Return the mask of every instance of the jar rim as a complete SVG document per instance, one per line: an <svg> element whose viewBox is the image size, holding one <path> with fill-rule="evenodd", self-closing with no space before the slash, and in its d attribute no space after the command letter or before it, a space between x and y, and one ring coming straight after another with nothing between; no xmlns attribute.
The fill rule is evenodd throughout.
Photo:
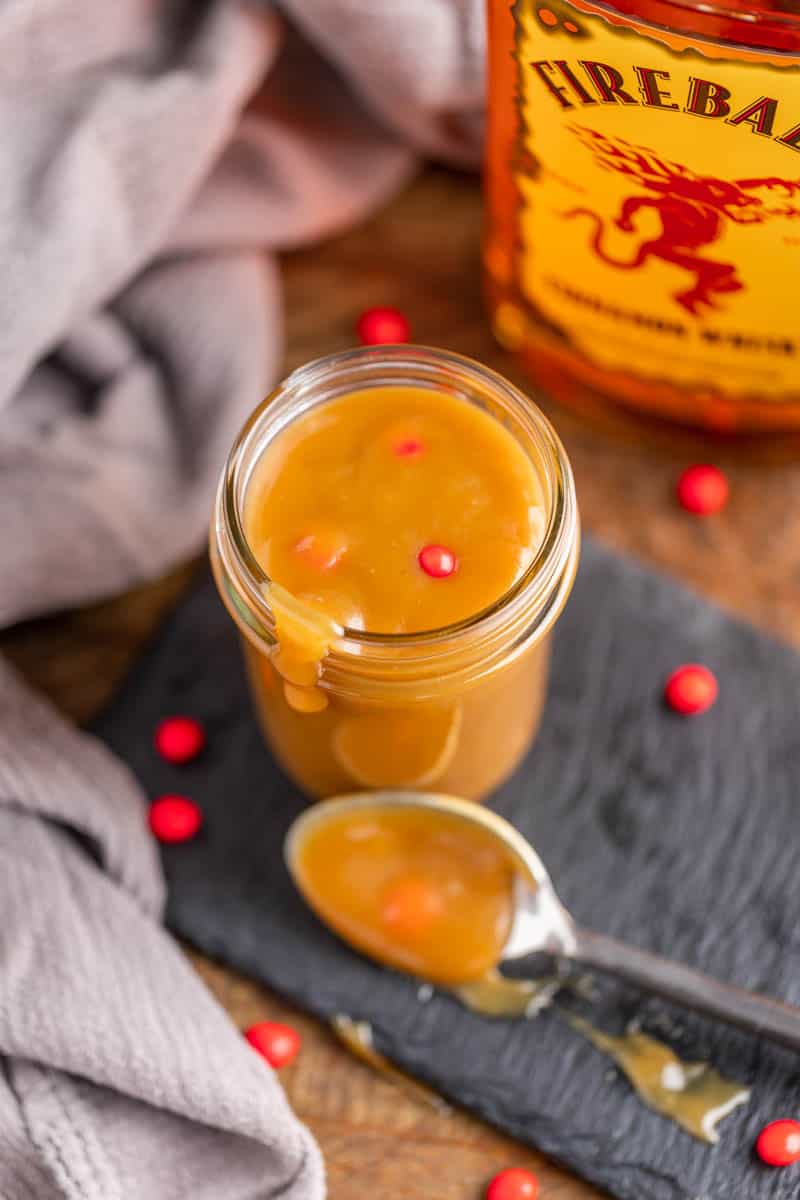
<svg viewBox="0 0 800 1200"><path fill-rule="evenodd" d="M212 540L225 570L243 600L269 622L268 588L272 581L257 560L245 533L243 515L244 499L252 471L266 444L308 409L349 391L395 383L419 383L442 387L445 375L450 387L474 402L482 391L501 403L534 443L547 479L545 532L530 564L502 595L476 613L445 626L416 632L384 633L345 627L328 657L354 657L362 667L367 654L387 655L403 650L436 655L437 648L452 647L503 626L516 608L536 609L546 621L547 600L572 583L577 555L578 517L572 471L565 450L548 419L528 397L498 373L476 361L450 351L412 344L355 348L318 358L293 371L267 395L246 421L231 450L221 476L212 528ZM239 616L244 615L234 599Z"/></svg>

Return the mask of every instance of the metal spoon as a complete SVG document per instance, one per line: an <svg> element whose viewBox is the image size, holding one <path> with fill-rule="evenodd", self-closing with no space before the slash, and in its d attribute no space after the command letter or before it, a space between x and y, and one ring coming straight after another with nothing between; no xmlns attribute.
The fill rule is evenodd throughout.
<svg viewBox="0 0 800 1200"><path fill-rule="evenodd" d="M545 953L576 962L610 974L694 1010L795 1049L800 1049L800 1008L716 980L699 971L577 925L560 901L543 863L529 842L506 820L481 805L449 795L386 790L346 795L318 803L305 810L293 823L285 837L284 852L287 866L302 895L306 887L297 868L304 837L326 820L350 812L403 806L448 814L480 828L502 843L515 869L514 895L515 913L511 931L501 956L501 961Z"/></svg>

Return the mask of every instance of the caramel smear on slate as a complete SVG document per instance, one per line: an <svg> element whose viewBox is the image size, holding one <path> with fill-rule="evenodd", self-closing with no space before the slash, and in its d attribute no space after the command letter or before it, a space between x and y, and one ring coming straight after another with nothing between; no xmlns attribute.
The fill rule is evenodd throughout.
<svg viewBox="0 0 800 1200"><path fill-rule="evenodd" d="M507 978L495 969L491 969L481 978L452 989L454 993L467 1008L482 1015L493 1017L533 1017L549 1005L561 986L560 981L549 977L538 981L520 980Z"/></svg>
<svg viewBox="0 0 800 1200"><path fill-rule="evenodd" d="M706 1062L684 1062L666 1045L632 1027L622 1037L605 1034L581 1018L570 1015L565 1019L599 1050L608 1055L615 1061L646 1105L674 1121L694 1137L710 1144L719 1142L718 1124L732 1111L750 1099L750 1089L724 1077Z"/></svg>
<svg viewBox="0 0 800 1200"><path fill-rule="evenodd" d="M712 1145L719 1141L718 1124L737 1107L748 1102L751 1090L725 1077L706 1062L684 1062L667 1046L632 1026L622 1037L606 1034L579 1017L561 1012L568 1023L617 1064L643 1102L653 1110L673 1121L697 1139ZM486 978L453 991L472 1010L491 1017L533 1017L551 1002L560 985L554 978L536 982L511 980L491 971ZM331 1022L334 1032L353 1054L386 1078L441 1113L450 1112L449 1106L439 1095L394 1065L374 1048L371 1025L340 1015Z"/></svg>
<svg viewBox="0 0 800 1200"><path fill-rule="evenodd" d="M434 1091L394 1065L374 1047L372 1026L366 1021L356 1021L345 1015L339 1014L332 1019L331 1026L338 1039L358 1058L389 1080L439 1113L444 1115L452 1111L447 1102Z"/></svg>

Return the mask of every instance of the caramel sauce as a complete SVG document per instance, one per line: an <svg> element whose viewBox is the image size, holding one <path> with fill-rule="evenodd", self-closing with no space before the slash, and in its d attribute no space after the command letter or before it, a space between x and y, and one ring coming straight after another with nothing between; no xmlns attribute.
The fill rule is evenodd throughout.
<svg viewBox="0 0 800 1200"><path fill-rule="evenodd" d="M328 703L324 690L317 686L322 661L343 634L341 626L307 602L300 601L279 584L273 582L267 586L266 593L275 620L277 645L271 662L283 680L283 695L289 707L298 712L311 713L323 711Z"/></svg>
<svg viewBox="0 0 800 1200"><path fill-rule="evenodd" d="M503 975L495 968L490 968L483 977L452 989L464 1005L479 1014L491 1017L521 1017L530 1018L536 1015L549 1005L561 986L560 980L549 977L534 981L509 978Z"/></svg>
<svg viewBox="0 0 800 1200"><path fill-rule="evenodd" d="M379 962L448 988L468 1009L491 1018L532 1018L549 1005L562 985L559 979L521 980L507 978L497 969L513 922L513 866L503 845L489 831L442 810L374 805L328 816L305 832L294 861L294 875L306 900L324 921L352 945ZM558 1007L556 1013L618 1066L643 1102L700 1140L715 1144L721 1120L750 1097L747 1087L725 1078L709 1063L682 1061L668 1045L632 1026L621 1036L605 1033L589 1021ZM373 1050L368 1026L351 1025L346 1027L348 1044L384 1074L397 1071Z"/></svg>
<svg viewBox="0 0 800 1200"><path fill-rule="evenodd" d="M438 788L477 799L507 777L527 748L541 716L547 666L546 639L513 658L505 668L453 686L409 683L400 696L386 687L380 695L340 694L325 683L325 660L347 633L393 635L446 629L496 604L531 564L544 534L544 500L537 467L502 421L456 394L420 386L385 386L343 395L297 417L270 441L254 468L245 498L244 523L248 543L270 581L264 590L274 618L276 645L268 655L247 644L248 666L258 713L275 756L306 791L314 795L383 787ZM436 575L439 550L447 573Z"/></svg>
<svg viewBox="0 0 800 1200"><path fill-rule="evenodd" d="M719 1142L719 1123L737 1107L748 1102L751 1090L726 1078L706 1062L684 1062L665 1044L633 1027L621 1036L608 1035L583 1019L569 1015L567 1021L600 1051L614 1061L647 1106L677 1124L695 1138L712 1145ZM473 1010L492 1017L533 1017L549 1002L558 987L557 981L549 980L508 991L495 989L496 982L511 983L494 972L485 991L481 986L484 981L458 989L456 994ZM448 1112L448 1106L436 1093L398 1068L374 1048L371 1025L338 1015L332 1022L335 1033L353 1054L386 1078L439 1111ZM499 997L508 999L508 1005L497 1003ZM515 994L520 1003L516 1009L513 1002Z"/></svg>
<svg viewBox="0 0 800 1200"><path fill-rule="evenodd" d="M472 616L499 599L529 564L543 532L543 502L536 470L514 436L495 417L447 392L419 387L385 386L347 394L295 418L266 448L250 481L245 511L247 540L268 576L298 600L342 625L378 634L409 633L442 628ZM432 544L447 547L456 555L457 569L447 578L430 577L417 563L421 549Z"/></svg>
<svg viewBox="0 0 800 1200"><path fill-rule="evenodd" d="M749 1088L724 1077L706 1062L684 1062L668 1046L632 1026L623 1036L608 1035L581 1018L570 1016L568 1022L598 1049L613 1059L646 1105L677 1123L695 1138L713 1144L719 1141L717 1126L732 1110L750 1099Z"/></svg>
<svg viewBox="0 0 800 1200"><path fill-rule="evenodd" d="M346 1015L340 1014L333 1018L331 1025L335 1034L354 1056L391 1082L441 1114L450 1113L450 1106L437 1093L397 1067L374 1047L373 1030L369 1023L364 1021L356 1021Z"/></svg>
<svg viewBox="0 0 800 1200"><path fill-rule="evenodd" d="M513 917L512 866L506 851L493 835L453 815L416 808L374 807L331 815L304 834L293 870L304 897L325 923L352 945L377 961L447 987L470 983L473 997L482 989L484 995L505 993L505 1011L518 1011L533 998L527 986L489 981L507 940Z"/></svg>

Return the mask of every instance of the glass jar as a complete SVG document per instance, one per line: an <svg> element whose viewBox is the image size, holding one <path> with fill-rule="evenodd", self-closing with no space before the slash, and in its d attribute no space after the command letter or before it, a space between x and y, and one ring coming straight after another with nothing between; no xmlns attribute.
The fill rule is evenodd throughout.
<svg viewBox="0 0 800 1200"><path fill-rule="evenodd" d="M563 448L548 422L526 397L501 377L476 363L453 354L414 347L383 347L351 351L321 359L293 372L253 413L232 449L219 486L211 532L212 563L220 593L241 634L254 702L266 739L280 765L310 797L378 787L431 788L477 799L486 796L516 768L538 729L545 695L550 632L572 588L579 553L579 525L572 473ZM246 497L255 467L270 441L298 416L347 392L397 384L446 391L489 412L510 430L534 465L544 498L544 534L532 563L506 594L490 607L454 625L422 633L383 635L345 627L320 663L317 685L324 700L312 711L297 711L276 668L276 625L269 601L270 582L255 558L243 532Z"/></svg>
<svg viewBox="0 0 800 1200"><path fill-rule="evenodd" d="M607 401L721 431L800 430L800 338L791 298L800 267L800 17L796 3L680 0L489 0L489 130L486 175L487 218L484 247L486 291L494 332L503 345L517 353L543 388L583 410Z"/></svg>

